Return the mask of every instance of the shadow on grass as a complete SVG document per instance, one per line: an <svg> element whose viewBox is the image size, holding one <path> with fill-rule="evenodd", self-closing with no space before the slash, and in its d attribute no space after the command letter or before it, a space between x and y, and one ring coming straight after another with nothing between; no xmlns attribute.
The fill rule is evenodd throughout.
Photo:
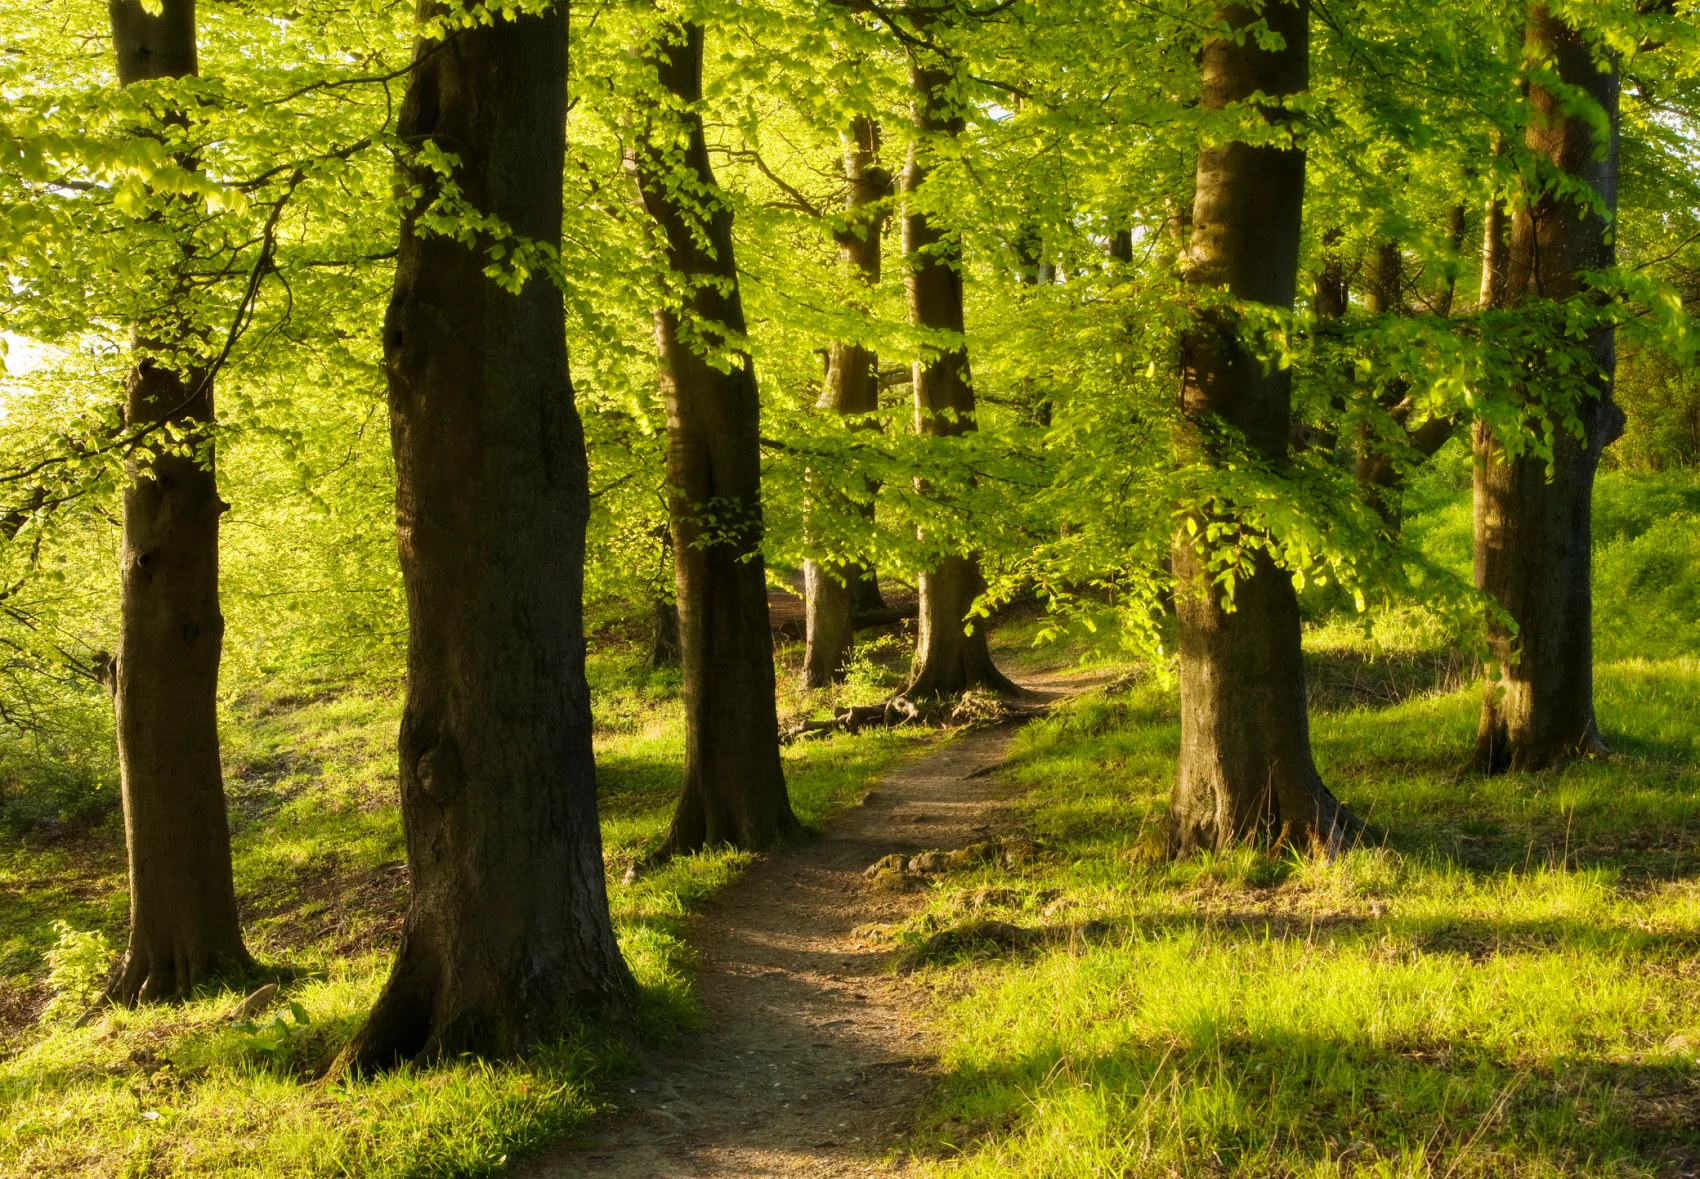
<svg viewBox="0 0 1700 1179"><path fill-rule="evenodd" d="M1695 1174L1700 1152L1693 1128L1700 1116L1700 1077L1692 1063L1622 1064L1574 1055L1533 1063L1496 1056L1466 1042L1332 1038L1297 1031L1231 1032L1201 1021L1085 1060L1050 1047L993 1067L965 1066L945 1079L919 1142L937 1154L982 1153L1010 1172L1039 1164L1052 1134L1091 1144L1070 1160L1090 1173L1402 1174L1623 1173Z"/></svg>

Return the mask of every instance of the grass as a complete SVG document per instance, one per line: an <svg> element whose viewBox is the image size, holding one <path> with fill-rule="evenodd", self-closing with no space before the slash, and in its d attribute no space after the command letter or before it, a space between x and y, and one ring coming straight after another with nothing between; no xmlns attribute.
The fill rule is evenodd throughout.
<svg viewBox="0 0 1700 1179"><path fill-rule="evenodd" d="M0 1176L348 1176L363 1179L494 1174L515 1158L571 1133L598 1109L602 1082L630 1065L630 1053L613 1029L578 1026L528 1062L497 1065L463 1061L328 1087L316 1079L364 1016L388 972L405 905L404 845L393 797L394 738L400 710L399 684L379 681L234 701L223 732L237 885L250 947L262 961L298 972L275 1008L246 1028L227 1017L239 993L215 993L176 1007L111 1012L82 1030L69 1026L80 1006L38 1027L29 1018L73 971L49 972L57 920L120 945L125 917L122 832L111 817L75 837L11 843L0 850L0 1017L13 1012L0 1066ZM670 816L683 747L677 676L632 666L630 652L618 648L591 657L599 778L612 907L623 950L642 989L633 1020L642 1037L661 1041L696 1019L683 920L700 901L735 877L750 857L725 851L683 858L629 886L619 881L624 866L656 838ZM793 805L805 823L817 823L857 798L881 768L913 746L917 735L896 732L808 742L785 752Z"/></svg>
<svg viewBox="0 0 1700 1179"><path fill-rule="evenodd" d="M1083 700L1020 735L1009 774L1027 791L1027 823L1050 854L1023 873L985 869L942 884L901 937L915 945L938 930L992 917L1028 926L1096 927L1100 940L1058 938L1050 950L1012 958L989 951L927 966L948 1071L919 1135L935 1173L954 1175L1524 1176L1673 1174L1699 1163L1700 860L1692 841L1700 832L1700 660L1610 665L1600 675L1600 709L1624 753L1548 775L1453 781L1474 727L1473 689L1315 718L1318 763L1337 792L1384 828L1385 836L1330 863L1268 858L1249 851L1173 865L1149 860L1143 838L1168 793L1179 730L1173 695L1156 684Z"/></svg>
<svg viewBox="0 0 1700 1179"><path fill-rule="evenodd" d="M1602 475L1596 514L1599 715L1616 756L1537 775L1459 778L1479 708L1477 672L1431 615L1416 607L1379 616L1369 628L1320 612L1306 628L1315 752L1326 780L1378 833L1330 864L1239 851L1172 865L1151 858L1149 836L1168 798L1179 734L1172 677L1124 677L1021 731L1005 771L1044 854L1019 869L980 868L944 879L894 937L918 951L936 934L991 918L1059 934L1013 954L991 946L922 961L944 1076L913 1128L922 1170L941 1176L1643 1176L1700 1171L1700 495L1688 483ZM124 922L122 838L108 802L0 843L0 1176L479 1176L582 1127L629 1051L609 1029L581 1025L523 1064L451 1063L333 1087L314 1080L362 1018L386 975L406 895L392 772L400 685L382 680L234 700L223 732L238 886L251 945L263 959L299 970L276 1009L248 1027L230 1022L231 992L171 1008L112 1013L85 1029L27 1019L58 989L70 998L105 954L95 936L63 938L53 922L118 942ZM629 648L612 643L591 657L604 840L617 932L642 989L638 1032L662 1040L695 1020L684 919L749 861L726 851L684 859L626 886L620 870L655 840L670 812L682 742L677 679L634 666ZM918 738L900 731L798 743L785 753L794 804L807 823L846 805ZM1436 560L1467 568L1467 467L1445 456L1413 486L1407 528ZM800 649L780 649L783 724L899 687L908 652L899 640L868 637L845 688L809 695L790 686ZM999 620L1000 661L1017 672L1056 666L1060 652L1031 647L1043 623L1014 609ZM1076 634L1061 658L1105 666L1115 658Z"/></svg>
<svg viewBox="0 0 1700 1179"><path fill-rule="evenodd" d="M1324 617L1307 627L1314 752L1325 780L1377 833L1332 863L1269 856L1247 849L1172 865L1151 856L1151 835L1167 804L1180 735L1173 681L1149 675L1079 699L1018 735L1004 777L1023 792L1024 823L1046 851L1028 868L983 867L942 880L894 937L918 956L943 1056L944 1080L917 1120L913 1145L927 1174L941 1176L1143 1176L1621 1177L1700 1174L1700 572L1696 493L1676 480L1638 500L1627 477L1604 476L1597 508L1597 709L1614 756L1539 774L1460 778L1480 710L1479 672L1420 608L1391 613L1370 626ZM1468 513L1444 466L1415 494L1414 537L1440 559L1467 569ZM1047 931L1045 938L936 938L990 920Z"/></svg>

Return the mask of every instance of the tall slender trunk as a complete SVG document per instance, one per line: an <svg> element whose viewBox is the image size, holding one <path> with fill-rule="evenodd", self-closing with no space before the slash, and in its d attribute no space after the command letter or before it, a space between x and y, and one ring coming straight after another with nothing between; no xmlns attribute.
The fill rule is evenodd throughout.
<svg viewBox="0 0 1700 1179"><path fill-rule="evenodd" d="M634 162L642 199L665 237L669 263L683 294L687 324L671 306L654 312L668 425L667 475L681 641L686 733L684 776L676 813L655 860L713 845L759 847L799 828L788 801L779 752L773 654L763 559L758 392L749 356L741 349L745 328L734 261L731 208L717 197L700 115L704 29L694 22L677 29L653 54L659 80L675 109L656 112L640 131ZM695 341L718 338L734 352L730 367L716 368Z"/></svg>
<svg viewBox="0 0 1700 1179"><path fill-rule="evenodd" d="M917 137L911 143L903 176L903 249L910 320L916 326L961 337L965 328L961 238L939 226L923 209L920 191L927 177L923 141L938 136L957 136L965 127L964 119L951 108L949 70L912 62L909 73L912 118ZM978 686L1009 694L1020 690L993 665L984 625L968 619L969 609L986 586L975 556L952 553L940 556L919 578L919 637L908 693L915 696L953 695ZM975 404L966 345L960 344L913 363L913 385L917 430L933 437L952 437L975 429Z"/></svg>
<svg viewBox="0 0 1700 1179"><path fill-rule="evenodd" d="M1324 786L1314 765L1309 744L1299 608L1290 575L1263 555L1252 575L1237 582L1231 613L1220 588L1203 570L1200 552L1184 531L1174 544L1182 731L1178 770L1167 820L1167 844L1172 855L1229 847L1260 834L1283 837L1302 849L1338 846L1350 816ZM1188 280L1200 287L1225 289L1237 299L1289 309L1294 301L1306 164L1302 151L1234 142L1200 151ZM1237 314L1207 314L1184 339L1183 445L1199 454L1211 454L1214 422L1234 426L1272 461L1285 462L1290 420L1290 376L1286 370L1268 371L1242 339ZM1256 37L1207 39L1202 54L1203 101L1207 109L1221 109L1261 91L1272 97L1302 92L1308 86L1308 4L1270 0L1260 11L1233 3L1217 9L1217 19L1238 30L1264 18L1285 44L1263 49ZM1272 121L1287 117L1278 107L1263 112Z"/></svg>
<svg viewBox="0 0 1700 1179"><path fill-rule="evenodd" d="M1477 310L1499 309L1505 305L1509 248L1506 204L1502 196L1496 192L1486 200L1484 211L1481 278ZM1496 135L1491 152L1495 157L1502 156L1505 150L1504 140Z"/></svg>
<svg viewBox="0 0 1700 1179"><path fill-rule="evenodd" d="M1603 750L1593 708L1591 604L1591 494L1602 450L1622 434L1624 416L1611 397L1616 358L1613 332L1599 329L1587 343L1596 371L1593 394L1576 407L1584 434L1556 429L1550 471L1539 456L1508 457L1488 429L1475 430L1475 573L1477 585L1489 593L1516 623L1516 635L1496 620L1489 627L1489 646L1504 675L1486 685L1474 761L1485 770L1544 768L1572 756ZM1514 209L1504 265L1506 304L1572 297L1582 289L1582 273L1616 264L1610 218L1617 208L1619 76L1613 59L1602 69L1583 34L1536 3L1530 9L1524 40L1529 57L1551 63L1562 83L1588 96L1603 112L1608 123L1603 133L1569 96L1533 82L1526 145L1595 193L1606 211L1580 210L1573 197L1546 191Z"/></svg>
<svg viewBox="0 0 1700 1179"><path fill-rule="evenodd" d="M1392 450L1370 425L1360 423L1354 472L1356 482L1364 500L1380 514L1390 534L1397 534L1401 525L1401 492L1403 480ZM1406 425L1413 408L1408 395L1408 386L1403 380L1390 383L1381 393L1382 404L1404 435L1404 444L1424 457L1432 456L1454 433L1457 421L1449 417L1425 419L1414 427ZM1376 262L1366 293L1366 310L1387 314L1406 315L1411 311L1405 293L1403 254L1398 242L1388 241L1378 248Z"/></svg>
<svg viewBox="0 0 1700 1179"><path fill-rule="evenodd" d="M1434 310L1440 317L1450 317L1455 301L1457 282L1457 268L1466 230L1466 210L1463 204L1454 204L1447 207L1447 239L1452 255L1451 263L1446 272L1442 287L1434 304Z"/></svg>
<svg viewBox="0 0 1700 1179"><path fill-rule="evenodd" d="M121 632L112 677L130 885L130 935L125 957L108 994L123 1003L180 998L208 979L240 976L252 967L238 924L216 721L216 696L224 626L218 595L219 520L228 505L220 500L207 428L213 421L212 377L204 367L178 371L146 357L133 368L126 385L125 420L129 429L161 425L188 441L175 447L157 439L135 458L124 494L121 570ZM108 8L120 84L196 74L196 17L194 0L167 0L158 16L147 15L139 0L115 0ZM140 348L165 352L192 344L193 326L169 309L159 321L137 331Z"/></svg>
<svg viewBox="0 0 1700 1179"><path fill-rule="evenodd" d="M854 612L883 606L873 568L861 563L828 564L812 559L805 561L806 648L803 671L804 687L821 688L841 678L854 638ZM847 227L837 240L852 283L873 287L879 282L881 269L881 239L885 213L880 203L890 194L890 174L878 167L879 135L877 123L858 115L845 138L844 169L847 186ZM851 341L834 341L830 346L824 390L818 408L855 419L878 411L878 364L875 352ZM815 487L815 495L833 496L835 489ZM868 503L865 511L871 518L873 505Z"/></svg>
<svg viewBox="0 0 1700 1179"><path fill-rule="evenodd" d="M401 807L411 876L411 895L396 965L370 1016L345 1050L338 1067L360 1071L466 1053L508 1057L555 1033L565 1013L620 1005L630 984L610 925L598 823L581 607L588 494L584 441L568 373L561 290L540 274L513 294L485 275L486 251L417 226L437 183L429 167L409 166L402 179L427 193L404 217L384 338L397 483L397 534L410 620L406 699L399 737ZM470 203L533 242L554 248L561 234L566 98L566 14L560 10L455 32L439 43L419 42L397 129L404 143L440 143L460 157L455 179ZM422 0L421 16L441 10L434 0Z"/></svg>
<svg viewBox="0 0 1700 1179"><path fill-rule="evenodd" d="M1349 308L1350 278L1340 243L1345 231L1336 225L1321 232L1322 265L1315 275L1313 285L1313 311L1320 328L1331 329L1345 316Z"/></svg>
<svg viewBox="0 0 1700 1179"><path fill-rule="evenodd" d="M1359 423L1353 476L1360 493L1391 528L1397 529L1398 495L1396 489L1398 477L1392 456L1377 438L1373 426L1367 422ZM1404 273L1402 248L1397 240L1385 240L1378 246L1365 291L1365 310L1376 314L1403 315L1407 310L1403 292ZM1404 392L1402 383L1382 393L1383 404L1390 408Z"/></svg>

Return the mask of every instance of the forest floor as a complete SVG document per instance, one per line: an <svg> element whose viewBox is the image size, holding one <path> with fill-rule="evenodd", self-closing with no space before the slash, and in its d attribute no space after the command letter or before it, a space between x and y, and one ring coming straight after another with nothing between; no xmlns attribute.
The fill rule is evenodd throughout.
<svg viewBox="0 0 1700 1179"><path fill-rule="evenodd" d="M764 859L703 907L686 934L699 959L694 982L702 1009L702 1028L645 1061L644 1072L617 1085L611 1115L591 1137L516 1173L531 1179L562 1179L587 1173L614 1179L670 1179L677 1176L829 1177L905 1171L895 1152L916 1106L933 1084L938 1063L921 1016L927 993L893 968L894 944L886 932L919 910L919 878L874 885L864 872L882 858L982 845L1014 832L1009 789L994 776L1016 729L1007 721L964 731L894 769L822 834ZM1050 675L1025 681L1036 702L1052 701L1106 677L1089 675Z"/></svg>
<svg viewBox="0 0 1700 1179"><path fill-rule="evenodd" d="M715 850L624 881L669 821L683 746L678 674L645 666L639 636L611 630L591 640L599 800L615 928L641 990L628 1027L573 1026L531 1059L493 1064L461 1059L328 1086L323 1071L362 1020L389 970L406 895L404 849L393 797L399 678L266 685L231 697L223 730L237 888L250 947L288 981L258 1020L233 1019L237 990L72 1024L124 932L123 840L114 809L0 839L0 1178L239 1179L873 1174L918 1179L1131 1176L1268 1179L1700 1179L1700 641L1666 621L1664 649L1638 629L1647 610L1611 607L1613 653L1597 661L1596 704L1615 754L1539 774L1461 778L1483 691L1475 662L1420 610L1312 619L1305 628L1313 745L1324 780L1373 825L1375 840L1327 863L1245 849L1171 864L1152 854L1180 739L1172 660L1128 665L1114 642L1033 644L1043 619L1000 618L993 649L1006 672L1061 696L1026 725L999 725L992 701L964 702L979 722L943 732L919 726L800 739L783 750L792 804L812 835L763 856ZM796 687L798 644L780 644L780 716L785 726L900 689L910 646L902 631L860 635L847 684L819 693ZM990 842L998 854L926 863L887 893L862 874L883 857ZM1694 618L1699 591L1663 609L1666 618Z"/></svg>

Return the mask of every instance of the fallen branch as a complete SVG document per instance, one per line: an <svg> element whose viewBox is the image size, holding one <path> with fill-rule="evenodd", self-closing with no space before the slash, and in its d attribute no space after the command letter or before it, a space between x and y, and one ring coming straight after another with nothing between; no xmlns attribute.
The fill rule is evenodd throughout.
<svg viewBox="0 0 1700 1179"><path fill-rule="evenodd" d="M852 619L853 628L858 630L890 625L901 621L918 617L918 605L912 604L907 606L883 608L855 614ZM775 632L795 640L803 640L806 636L806 621L802 619L791 619L774 628Z"/></svg>
<svg viewBox="0 0 1700 1179"><path fill-rule="evenodd" d="M781 742L787 744L795 740L815 735L843 732L854 734L865 728L893 728L916 721L921 717L920 709L901 695L879 704L836 709L831 720L809 720L781 734Z"/></svg>

